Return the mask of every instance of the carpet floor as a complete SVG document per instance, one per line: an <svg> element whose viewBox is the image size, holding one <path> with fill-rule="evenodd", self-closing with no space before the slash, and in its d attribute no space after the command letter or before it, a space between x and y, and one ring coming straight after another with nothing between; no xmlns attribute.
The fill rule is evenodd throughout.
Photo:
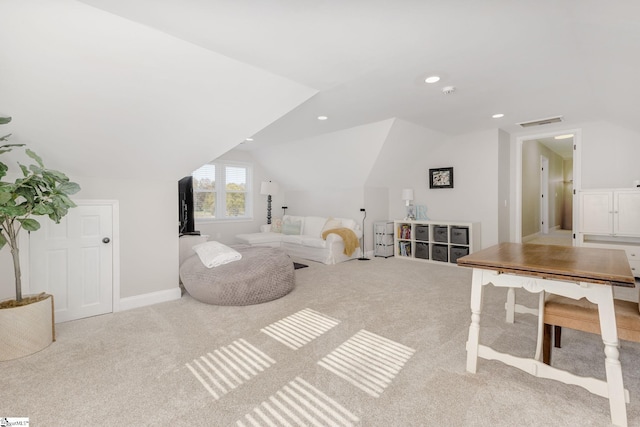
<svg viewBox="0 0 640 427"><path fill-rule="evenodd" d="M253 306L225 307L202 304L186 294L180 300L57 325L57 341L42 352L17 360L1 363L0 417L29 417L32 426L257 426L313 425L318 426L602 426L610 424L608 401L577 387L537 378L496 361L480 360L476 375L465 372L465 344L468 332L471 271L465 268L395 259L374 258L368 262L350 261L332 267L305 261L310 267L296 270L296 289L281 299ZM485 293L480 342L524 358L534 355L537 318L520 314L513 325L505 323L504 304L507 290L488 287ZM553 349L553 364L578 374L604 378L603 346L598 336L564 329L562 349ZM627 410L630 427L640 425L640 344L622 341L620 354L625 384L632 398ZM518 290L518 302L535 307L537 297Z"/></svg>

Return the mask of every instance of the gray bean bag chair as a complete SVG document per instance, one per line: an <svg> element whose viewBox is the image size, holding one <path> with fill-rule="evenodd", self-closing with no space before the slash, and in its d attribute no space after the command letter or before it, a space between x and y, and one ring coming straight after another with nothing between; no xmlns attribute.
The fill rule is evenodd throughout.
<svg viewBox="0 0 640 427"><path fill-rule="evenodd" d="M238 306L262 303L282 297L292 291L295 286L294 264L290 257L279 248L239 246L233 248L242 254L242 259L212 268L207 268L197 255L190 256L180 267L180 277L185 288L190 295L201 302L217 305L233 305Z"/></svg>

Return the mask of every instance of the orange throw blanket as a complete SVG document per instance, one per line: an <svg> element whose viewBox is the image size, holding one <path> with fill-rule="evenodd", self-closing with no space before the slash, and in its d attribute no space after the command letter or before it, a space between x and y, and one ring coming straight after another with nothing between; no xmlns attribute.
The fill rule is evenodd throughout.
<svg viewBox="0 0 640 427"><path fill-rule="evenodd" d="M327 230L322 233L322 237L325 241L329 234L337 234L343 239L344 243L344 255L351 256L355 250L359 247L359 240L354 231L348 228L336 228Z"/></svg>

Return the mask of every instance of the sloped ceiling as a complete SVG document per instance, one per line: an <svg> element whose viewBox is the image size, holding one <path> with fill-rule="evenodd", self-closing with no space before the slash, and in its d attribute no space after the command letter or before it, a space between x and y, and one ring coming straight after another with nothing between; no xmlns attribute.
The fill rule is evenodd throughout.
<svg viewBox="0 0 640 427"><path fill-rule="evenodd" d="M237 0L83 0L83 2L144 24L211 50L318 89L318 94L256 134L254 146L287 142L396 117L445 134L454 135L499 128L510 132L523 130L516 123L562 115L569 124L603 119L639 130L635 105L640 93L636 78L640 73L640 25L640 2L633 0L606 2L599 0L542 0L532 1L494 0L478 1L452 0L326 0L315 2L295 0L263 1ZM440 83L424 85L424 77L431 74L441 75ZM442 87L452 85L458 89L453 95L443 95ZM314 119L319 115L328 115L330 120L320 123ZM491 119L493 113L505 113L502 119Z"/></svg>
<svg viewBox="0 0 640 427"><path fill-rule="evenodd" d="M302 190L363 188L396 119L390 119L384 121L355 127L302 140L272 146L254 151L254 155L259 158L262 165L269 174L268 178L277 182L286 190Z"/></svg>
<svg viewBox="0 0 640 427"><path fill-rule="evenodd" d="M598 0L536 1L489 0L484 2L420 0L329 0L313 3L288 0L261 2L242 0L3 0L0 4L0 114L13 115L14 142L30 142L50 165L76 175L176 179L254 135L255 143L242 145L243 149L256 150L396 118L451 136L499 127L509 132L522 130L516 123L562 114L567 123L607 120L640 131L636 110L640 89L635 80L640 71L639 1L621 0L612 5ZM440 74L442 81L430 86L423 82L425 75ZM454 95L443 95L443 86L457 86ZM500 120L490 118L497 111L506 115ZM324 123L315 119L318 115L330 116Z"/></svg>
<svg viewBox="0 0 640 427"><path fill-rule="evenodd" d="M314 89L211 51L145 26L75 1L61 0L4 0L0 5L0 114L13 116L13 122L0 130L14 133L11 142L27 143L46 160L47 166L62 170L72 176L97 176L105 178L178 179L210 160L214 159L275 120L316 93Z"/></svg>

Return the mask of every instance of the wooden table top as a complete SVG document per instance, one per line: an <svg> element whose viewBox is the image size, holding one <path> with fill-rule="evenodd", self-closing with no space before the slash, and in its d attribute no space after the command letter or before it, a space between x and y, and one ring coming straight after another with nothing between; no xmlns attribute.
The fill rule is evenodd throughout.
<svg viewBox="0 0 640 427"><path fill-rule="evenodd" d="M472 267L495 270L501 273L509 273L543 278L604 284L627 287L635 287L635 279L632 273L626 254L623 250L613 249L574 247L551 245L523 244L514 243L502 243L460 258L456 262L461 266Z"/></svg>

